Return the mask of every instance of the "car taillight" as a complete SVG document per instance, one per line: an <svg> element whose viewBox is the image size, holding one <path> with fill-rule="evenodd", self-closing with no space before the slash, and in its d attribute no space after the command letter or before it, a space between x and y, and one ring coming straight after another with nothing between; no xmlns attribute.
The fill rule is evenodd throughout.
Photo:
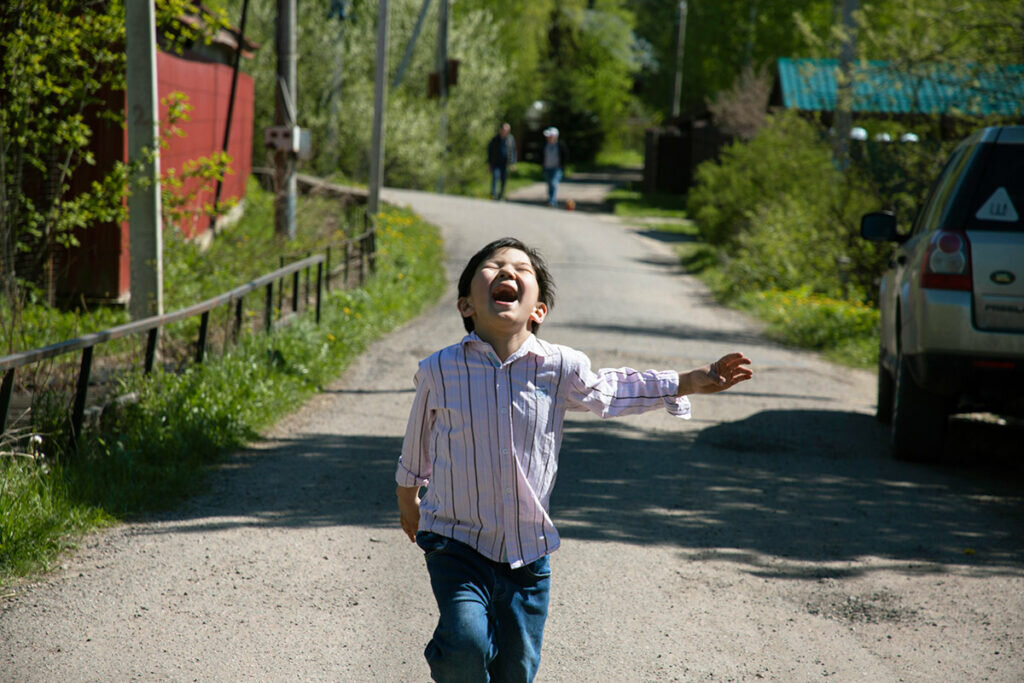
<svg viewBox="0 0 1024 683"><path fill-rule="evenodd" d="M921 284L922 288L971 291L970 245L965 232L938 231L931 237L922 263Z"/></svg>

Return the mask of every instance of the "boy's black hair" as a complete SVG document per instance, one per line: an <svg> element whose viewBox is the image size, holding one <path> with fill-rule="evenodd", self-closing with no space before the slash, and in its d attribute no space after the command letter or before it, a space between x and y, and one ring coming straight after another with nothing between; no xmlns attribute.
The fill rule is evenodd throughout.
<svg viewBox="0 0 1024 683"><path fill-rule="evenodd" d="M534 271L539 288L539 294L538 301L546 304L549 309L553 308L555 288L553 279L540 252L523 244L520 240L510 237L506 237L495 240L481 248L469 261L462 272L458 284L458 298L469 296L472 280L481 264L497 250L505 248L517 249L525 253L529 258ZM474 330L474 324L472 318L463 316L464 327L468 333ZM539 323L531 320L531 332L535 333L539 327Z"/></svg>

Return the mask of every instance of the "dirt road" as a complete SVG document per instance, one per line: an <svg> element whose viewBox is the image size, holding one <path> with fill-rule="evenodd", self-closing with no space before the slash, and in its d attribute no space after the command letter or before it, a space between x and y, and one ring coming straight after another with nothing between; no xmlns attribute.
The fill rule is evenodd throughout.
<svg viewBox="0 0 1024 683"><path fill-rule="evenodd" d="M552 510L565 542L551 560L555 579L539 681L1024 681L1024 483L1018 434L960 426L953 437L973 453L971 466L898 464L886 455L884 430L873 420L874 373L844 369L766 341L753 321L712 304L700 283L680 272L669 242L600 214L389 190L388 199L407 204L443 228L452 278L475 249L497 236L515 235L545 251L558 285L558 298L541 335L586 350L597 365L688 368L738 348L754 359L757 378L727 394L694 398L694 420L685 423L659 413L606 422L584 414L569 418ZM422 649L434 624L435 610L421 556L399 531L391 478L412 396L412 376L418 359L462 336L451 290L438 307L375 345L337 384L270 430L264 441L230 459L207 493L166 516L91 536L50 578L17 589L0 611L0 681L65 681L427 681ZM580 183L559 193L588 200L588 187Z"/></svg>

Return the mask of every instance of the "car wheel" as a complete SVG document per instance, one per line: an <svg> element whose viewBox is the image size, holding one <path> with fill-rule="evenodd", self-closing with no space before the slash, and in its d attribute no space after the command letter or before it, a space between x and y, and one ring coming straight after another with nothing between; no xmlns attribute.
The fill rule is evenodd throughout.
<svg viewBox="0 0 1024 683"><path fill-rule="evenodd" d="M892 375L884 365L881 360L881 352L878 364L877 393L876 404L876 419L883 424L891 424L893 412L895 385Z"/></svg>
<svg viewBox="0 0 1024 683"><path fill-rule="evenodd" d="M951 402L944 397L931 393L920 387L914 379L901 353L898 358L891 426L891 443L893 456L898 459L912 461L934 461L946 459L944 451Z"/></svg>

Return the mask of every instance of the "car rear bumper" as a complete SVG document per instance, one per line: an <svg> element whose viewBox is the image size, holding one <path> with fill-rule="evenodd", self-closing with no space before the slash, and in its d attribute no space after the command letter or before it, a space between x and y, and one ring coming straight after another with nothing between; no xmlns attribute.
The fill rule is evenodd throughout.
<svg viewBox="0 0 1024 683"><path fill-rule="evenodd" d="M916 319L907 322L902 331L902 351L914 378L923 389L946 396L960 396L989 407L1004 405L1024 398L1024 333L981 330L975 327L972 317L972 296L970 292L939 290L918 290L921 301L915 302L911 309L916 312Z"/></svg>
<svg viewBox="0 0 1024 683"><path fill-rule="evenodd" d="M904 312L913 315L913 320L905 320L900 334L904 355L915 355L929 353L942 353L990 358L1011 358L1024 360L1024 332L984 330L975 326L972 311L972 293L963 291L923 289L918 291L917 300L904 307Z"/></svg>

